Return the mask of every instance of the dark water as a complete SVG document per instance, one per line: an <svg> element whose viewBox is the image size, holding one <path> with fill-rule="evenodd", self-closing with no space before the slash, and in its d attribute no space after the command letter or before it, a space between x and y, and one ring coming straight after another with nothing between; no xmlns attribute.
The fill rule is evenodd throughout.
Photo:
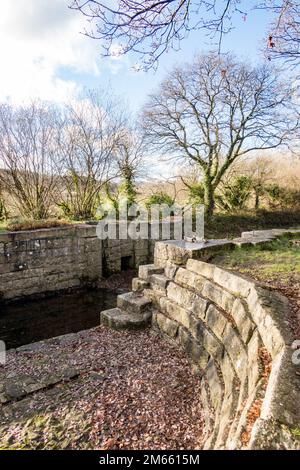
<svg viewBox="0 0 300 470"><path fill-rule="evenodd" d="M59 294L47 298L12 302L7 304L0 302L0 340L4 340L7 349L14 348L34 342L69 333L73 333L99 325L100 313L102 310L111 308L116 306L116 300L117 294L105 289L100 289L64 294Z"/></svg>

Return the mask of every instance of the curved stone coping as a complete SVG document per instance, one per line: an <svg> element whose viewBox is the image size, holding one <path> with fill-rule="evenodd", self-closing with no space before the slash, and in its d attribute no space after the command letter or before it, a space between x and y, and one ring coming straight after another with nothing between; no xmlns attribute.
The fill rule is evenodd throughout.
<svg viewBox="0 0 300 470"><path fill-rule="evenodd" d="M293 430L300 427L300 367L292 363L292 351L293 337L287 319L289 311L289 304L287 299L278 293L265 289L258 283L210 264L189 258L185 267L179 267L168 261L163 262L167 281L164 287L152 284L150 289L144 289L144 295L151 299L155 308L153 315L153 326L169 337L185 350L202 375L202 399L205 413L206 435L205 449L274 448L300 448L300 443L293 434Z"/></svg>
<svg viewBox="0 0 300 470"><path fill-rule="evenodd" d="M295 236L300 235L300 228L290 228L288 229L273 229L247 232L243 232L239 238L235 238L231 240L223 239L211 239L201 243L193 243L180 240L181 241L171 240L159 242L155 243L154 258L156 266L165 265L166 259L177 265L185 265L188 259L200 259L207 262L215 253L235 249L236 247L266 244L285 235Z"/></svg>

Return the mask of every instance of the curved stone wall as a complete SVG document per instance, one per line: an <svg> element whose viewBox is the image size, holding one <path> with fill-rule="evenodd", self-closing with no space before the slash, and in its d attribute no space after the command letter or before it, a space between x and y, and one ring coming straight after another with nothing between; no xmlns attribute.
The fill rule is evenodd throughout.
<svg viewBox="0 0 300 470"><path fill-rule="evenodd" d="M240 276L199 260L189 259L181 266L174 264L161 255L163 244L158 243L159 266L144 266L140 268L140 284L136 281L136 290L143 290L143 295L152 301L153 316L152 327L166 335L183 348L202 375L202 399L205 415L205 434L204 449L235 449L246 448L265 449L300 448L299 440L295 436L299 432L300 414L300 368L292 363L292 349L293 337L287 321L289 306L287 299L274 291L267 290L260 285Z"/></svg>

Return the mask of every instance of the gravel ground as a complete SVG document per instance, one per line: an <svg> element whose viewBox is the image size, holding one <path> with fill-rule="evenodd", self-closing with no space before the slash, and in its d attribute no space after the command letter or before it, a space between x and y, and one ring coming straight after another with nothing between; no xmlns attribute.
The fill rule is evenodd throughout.
<svg viewBox="0 0 300 470"><path fill-rule="evenodd" d="M101 327L77 334L37 343L33 348L9 352L6 366L0 370L0 383L4 391L6 384L27 382L32 382L48 384L43 390L31 393L3 405L0 414L0 448L6 449L198 449L202 439L202 413L200 399L200 378L194 374L184 354L163 339L147 330L142 332L117 332Z"/></svg>

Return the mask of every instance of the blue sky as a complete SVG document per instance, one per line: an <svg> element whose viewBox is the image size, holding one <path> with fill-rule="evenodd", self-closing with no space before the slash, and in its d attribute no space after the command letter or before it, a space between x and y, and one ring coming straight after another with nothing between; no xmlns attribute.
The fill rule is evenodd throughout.
<svg viewBox="0 0 300 470"><path fill-rule="evenodd" d="M15 2L8 0L1 0L0 35L0 55L1 63L0 86L0 99L15 102L25 101L36 97L60 102L76 97L84 87L95 88L109 86L129 103L133 111L137 111L143 104L147 98L148 93L152 91L172 66L192 59L195 53L211 49L210 41L203 32L195 31L182 43L180 51L172 51L163 57L156 72L134 72L132 68L137 59L129 56L110 59L100 57L100 43L80 34L85 25L85 19L81 14L66 8L70 0L19 0ZM235 19L236 29L223 38L223 52L230 50L253 62L260 60L270 19L265 12L249 13L246 23L241 15Z"/></svg>
<svg viewBox="0 0 300 470"><path fill-rule="evenodd" d="M104 71L97 78L91 75L73 74L70 69L63 69L59 70L60 76L74 79L79 81L90 87L105 86L109 85L117 92L129 101L131 107L136 110L145 102L147 96L164 77L169 70L175 65L184 63L191 60L196 53L213 49L213 39L209 38L205 32L200 30L192 32L181 44L181 50L177 51L171 51L163 56L156 71L140 72L132 72L132 66L135 61L135 57L129 55L112 63L109 59L99 57L100 67ZM236 28L229 34L224 36L222 48L222 52L232 51L242 58L255 62L263 59L263 54L262 50L266 42L265 39L268 33L268 26L270 23L270 16L264 12L248 14L246 22L241 15L236 18ZM90 39L95 48L99 50L100 57L100 44Z"/></svg>

